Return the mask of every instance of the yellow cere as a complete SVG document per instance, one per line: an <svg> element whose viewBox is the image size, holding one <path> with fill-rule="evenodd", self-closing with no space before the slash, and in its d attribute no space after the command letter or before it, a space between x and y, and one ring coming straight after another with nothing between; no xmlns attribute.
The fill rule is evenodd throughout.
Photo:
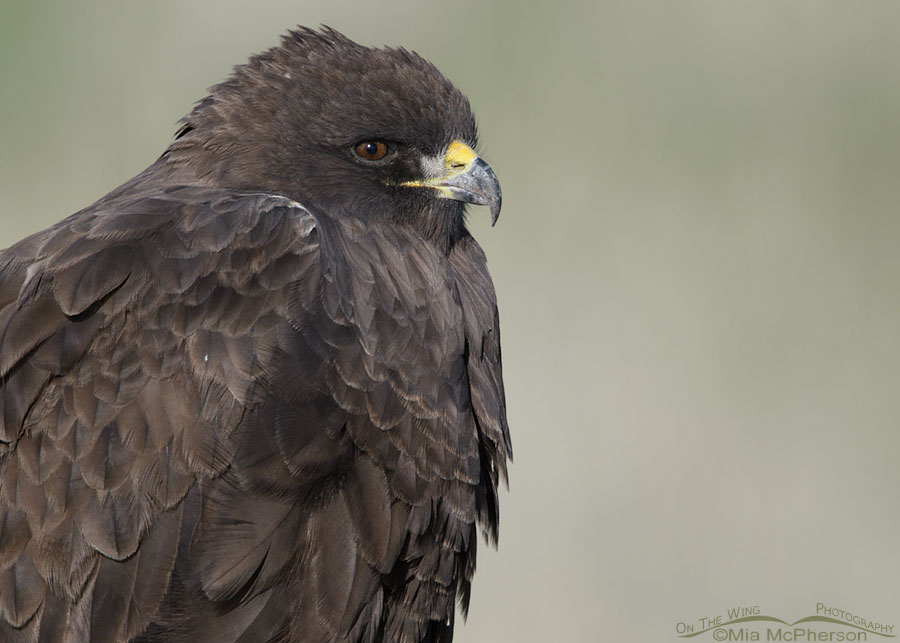
<svg viewBox="0 0 900 643"><path fill-rule="evenodd" d="M447 195L451 195L450 189L441 183L469 170L474 160L478 158L476 152L469 146L457 139L452 142L448 147L444 157L444 165L446 172L442 175L420 180L405 181L399 185L410 187L427 187L436 189ZM439 159L434 159L439 163Z"/></svg>
<svg viewBox="0 0 900 643"><path fill-rule="evenodd" d="M448 170L459 169L467 169L478 155L468 145L457 139L452 142L448 148L445 158L445 164Z"/></svg>

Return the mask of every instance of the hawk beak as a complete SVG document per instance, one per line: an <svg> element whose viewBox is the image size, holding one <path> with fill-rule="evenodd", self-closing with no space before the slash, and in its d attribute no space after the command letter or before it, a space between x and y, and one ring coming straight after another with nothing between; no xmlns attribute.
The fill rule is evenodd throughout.
<svg viewBox="0 0 900 643"><path fill-rule="evenodd" d="M492 227L496 222L501 208L502 194L499 182L491 167L484 161L467 145L457 139L450 144L443 159L444 173L438 176L418 181L408 181L401 185L415 187L429 187L437 190L440 197L480 205L490 206Z"/></svg>

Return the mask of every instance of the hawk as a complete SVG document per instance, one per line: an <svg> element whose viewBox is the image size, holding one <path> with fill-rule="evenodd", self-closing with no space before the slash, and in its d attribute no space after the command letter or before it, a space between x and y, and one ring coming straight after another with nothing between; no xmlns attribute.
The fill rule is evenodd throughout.
<svg viewBox="0 0 900 643"><path fill-rule="evenodd" d="M476 126L467 99L433 65L406 49L362 47L334 30L294 29L276 47L250 58L185 116L173 142L154 164L92 205L0 252L0 640L5 642L272 643L335 641L451 641L456 603L467 610L479 531L496 540L499 489L511 451L504 399L496 297L482 251L465 226L466 203L488 205L496 222L502 195L493 170L476 154Z"/></svg>

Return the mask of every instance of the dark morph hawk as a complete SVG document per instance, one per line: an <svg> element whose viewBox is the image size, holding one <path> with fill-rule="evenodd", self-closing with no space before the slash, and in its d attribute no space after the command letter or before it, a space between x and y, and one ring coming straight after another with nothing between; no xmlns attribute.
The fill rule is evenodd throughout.
<svg viewBox="0 0 900 643"><path fill-rule="evenodd" d="M497 537L497 488L511 453L502 383L497 304L483 253L464 225L465 202L489 205L495 220L502 200L496 176L476 154L476 126L466 98L428 62L404 49L367 49L328 29L292 31L281 44L239 67L186 117L175 141L153 165L91 206L0 253L0 641L222 643L353 641L450 641L456 601L467 607L478 531Z"/></svg>

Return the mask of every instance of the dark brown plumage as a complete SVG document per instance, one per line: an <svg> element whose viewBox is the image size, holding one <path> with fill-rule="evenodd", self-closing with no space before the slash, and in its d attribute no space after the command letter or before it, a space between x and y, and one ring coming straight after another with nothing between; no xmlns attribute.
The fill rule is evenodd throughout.
<svg viewBox="0 0 900 643"><path fill-rule="evenodd" d="M174 143L155 164L93 205L0 253L0 641L141 642L450 641L457 600L465 611L474 568L477 528L496 539L498 485L510 456L495 296L482 252L463 224L465 202L488 204L497 214L501 196L493 172L475 154L475 125L466 99L431 64L403 49L367 49L328 29L293 31L276 47L238 68L186 117Z"/></svg>

